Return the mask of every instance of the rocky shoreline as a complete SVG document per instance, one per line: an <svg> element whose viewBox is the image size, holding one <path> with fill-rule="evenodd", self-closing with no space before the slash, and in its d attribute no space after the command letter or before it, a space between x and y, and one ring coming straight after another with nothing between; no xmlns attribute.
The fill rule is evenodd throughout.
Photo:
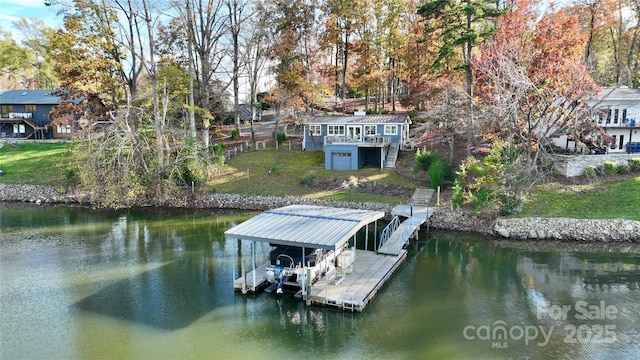
<svg viewBox="0 0 640 360"><path fill-rule="evenodd" d="M455 211L438 209L430 220L428 226L434 229L477 233L515 240L550 240L606 242L640 242L640 221L630 220L604 220L557 218L504 218L492 219L467 211ZM384 211L390 217L391 208L389 204L370 202L362 203L313 199L304 199L296 197L262 196L249 196L234 194L210 194L193 197L181 204L164 204L169 207L237 209L242 210L265 210L293 204L302 204ZM70 192L62 194L52 187L43 185L5 184L0 183L0 201L17 202L30 202L38 204L72 204L89 205L87 195Z"/></svg>

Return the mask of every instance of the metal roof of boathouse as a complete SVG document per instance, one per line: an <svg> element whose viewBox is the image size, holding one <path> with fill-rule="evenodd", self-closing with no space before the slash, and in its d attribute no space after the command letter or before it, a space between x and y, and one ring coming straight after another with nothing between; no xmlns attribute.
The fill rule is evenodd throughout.
<svg viewBox="0 0 640 360"><path fill-rule="evenodd" d="M225 237L266 242L278 245L330 249L334 250L343 245L363 227L368 224L384 217L385 213L381 211L362 210L306 205L292 205L270 210L268 210L226 231Z"/></svg>

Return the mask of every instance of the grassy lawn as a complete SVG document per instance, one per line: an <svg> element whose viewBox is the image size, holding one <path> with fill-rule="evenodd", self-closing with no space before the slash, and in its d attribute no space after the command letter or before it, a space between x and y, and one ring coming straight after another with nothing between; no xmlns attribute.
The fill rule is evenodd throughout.
<svg viewBox="0 0 640 360"><path fill-rule="evenodd" d="M315 184L330 182L337 179L342 179L352 176L378 182L404 186L410 188L415 188L414 184L403 179L394 170L364 169L356 171L337 171L324 169L324 154L320 152L310 152L281 150L249 151L234 158L216 172L213 180L208 184L215 192L224 193L240 193L254 195L272 195L281 196L290 195L308 198L364 202L369 201L383 202L394 204L407 202L409 198L401 198L379 194L364 194L348 190L326 190ZM302 181L314 178L308 186Z"/></svg>
<svg viewBox="0 0 640 360"><path fill-rule="evenodd" d="M214 177L205 187L204 191L256 195L295 196L333 200L364 202L369 201L394 204L407 203L409 198L381 194L367 194L354 190L321 185L354 176L376 182L415 188L415 184L404 180L393 170L365 169L354 171L333 171L323 169L324 157L323 152L309 152L281 150L252 151L242 154L216 170ZM572 186L547 184L535 187L525 203L519 217L560 217L610 219L622 218L640 220L640 176L632 178ZM64 166L60 166L66 158L69 145L65 143L32 143L7 144L0 149L0 169L6 173L0 179L4 183L44 184L55 186L66 185Z"/></svg>
<svg viewBox="0 0 640 360"><path fill-rule="evenodd" d="M609 181L584 185L562 186L555 184L546 184L535 187L525 203L523 210L518 217L559 217L601 219L625 219L640 220L640 177Z"/></svg>
<svg viewBox="0 0 640 360"><path fill-rule="evenodd" d="M0 170L4 170L4 176L0 177L0 182L15 184L43 184L55 186L66 184L65 171L61 165L68 155L69 143L58 143L20 142L22 143L6 144L0 149Z"/></svg>

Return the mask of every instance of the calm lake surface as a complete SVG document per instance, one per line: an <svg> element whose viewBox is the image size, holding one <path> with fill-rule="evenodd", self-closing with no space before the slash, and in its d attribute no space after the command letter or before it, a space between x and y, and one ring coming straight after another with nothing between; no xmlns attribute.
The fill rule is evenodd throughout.
<svg viewBox="0 0 640 360"><path fill-rule="evenodd" d="M363 313L348 313L320 307L306 307L289 293L278 297L267 293L245 296L233 291L234 254L249 255L249 245L225 240L223 231L257 213L214 211L143 210L108 212L76 207L38 207L33 205L0 203L0 359L256 359L496 359L640 359L640 253L630 245L528 243L524 244L447 232L424 232L409 247L410 253L407 262Z"/></svg>

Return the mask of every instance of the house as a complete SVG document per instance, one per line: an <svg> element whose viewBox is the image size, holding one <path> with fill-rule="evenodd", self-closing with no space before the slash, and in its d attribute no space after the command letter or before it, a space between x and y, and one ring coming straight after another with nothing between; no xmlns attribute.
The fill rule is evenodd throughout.
<svg viewBox="0 0 640 360"><path fill-rule="evenodd" d="M610 153L631 153L640 152L640 89L635 88L605 88L595 97L588 102L588 104L602 110L599 120L599 124L612 139L607 145Z"/></svg>
<svg viewBox="0 0 640 360"><path fill-rule="evenodd" d="M356 170L363 167L394 168L397 155L399 150L403 150L409 141L409 132L410 118L406 115L366 115L362 112L357 112L353 115L337 116L315 116L310 118L304 126L303 149L310 151L318 151L323 150L325 154L325 168L337 170Z"/></svg>
<svg viewBox="0 0 640 360"><path fill-rule="evenodd" d="M70 138L73 130L73 121L71 118L67 119L57 119L57 124L53 125L49 115L54 108L60 104L60 98L51 94L53 90L0 90L0 138L35 139Z"/></svg>
<svg viewBox="0 0 640 360"><path fill-rule="evenodd" d="M612 154L635 153L640 152L640 89L622 87L616 88L605 88L597 95L587 101L588 105L600 110L599 113L598 123L602 129L608 136L604 144L607 152ZM570 150L581 151L587 146L579 140L574 139L569 135L564 135L554 140L554 144L559 147Z"/></svg>

